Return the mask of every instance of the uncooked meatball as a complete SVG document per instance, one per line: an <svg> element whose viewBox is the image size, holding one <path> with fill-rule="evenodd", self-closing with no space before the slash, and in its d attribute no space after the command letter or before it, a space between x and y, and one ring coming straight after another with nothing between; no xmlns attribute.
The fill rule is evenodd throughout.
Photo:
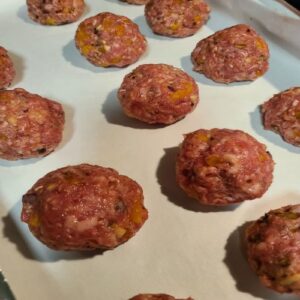
<svg viewBox="0 0 300 300"><path fill-rule="evenodd" d="M191 55L194 66L194 70L217 82L224 83L228 83L238 81L254 80L263 75L268 69L269 50L266 42L254 29L247 25L243 24L239 24L229 28L221 30L206 38L198 42Z"/></svg>
<svg viewBox="0 0 300 300"><path fill-rule="evenodd" d="M193 78L183 71L170 65L162 64L146 64L140 66L135 69L125 77L118 92L118 97L125 113L129 116L150 124L171 124L183 118L189 113L194 110L199 100L199 96L198 87Z"/></svg>
<svg viewBox="0 0 300 300"><path fill-rule="evenodd" d="M149 0L145 7L145 16L148 23L154 33L172 37L186 37L195 34L209 18L210 8L204 0Z"/></svg>
<svg viewBox="0 0 300 300"><path fill-rule="evenodd" d="M294 293L300 295L300 230L300 205L290 205L274 210L270 211L249 226L246 231L246 245L248 260L251 267L258 276L263 285L276 291L282 293Z"/></svg>
<svg viewBox="0 0 300 300"><path fill-rule="evenodd" d="M91 63L97 66L106 67L116 66L117 67L124 67L137 61L147 48L147 43L145 37L140 33L138 25L136 24L126 17L113 14L108 12L105 12L89 18L81 22L76 32L75 39L76 46L84 57Z"/></svg>
<svg viewBox="0 0 300 300"><path fill-rule="evenodd" d="M16 75L13 63L11 59L8 54L7 50L4 48L0 46L0 90L9 87L11 84Z"/></svg>
<svg viewBox="0 0 300 300"><path fill-rule="evenodd" d="M275 95L269 100L262 105L263 122L265 129L271 130L275 132L280 134L283 139L287 142L296 146L300 146L300 87L294 87L279 93Z"/></svg>
<svg viewBox="0 0 300 300"><path fill-rule="evenodd" d="M13 90L6 90L0 91L0 157L9 160L13 160L40 157L45 156L54 151L57 146L61 142L64 124L64 112L62 106L58 102L44 98L38 95L30 93L23 89L18 88Z"/></svg>
<svg viewBox="0 0 300 300"><path fill-rule="evenodd" d="M30 230L36 238L49 247L56 250L78 250L111 249L127 241L142 227L148 216L147 211L143 204L143 192L140 185L128 177L120 174L115 170L94 165L83 164L61 168L49 173L35 183L32 187L23 197L22 221L28 224Z"/></svg>
<svg viewBox="0 0 300 300"><path fill-rule="evenodd" d="M266 151L266 147L248 134L240 130L220 129L213 129L209 130L201 129L186 135L182 144L177 158L176 171L177 181L180 186L190 197L194 198L203 204L212 205L226 205L252 199L259 198L266 192L272 181L274 163L269 152Z"/></svg>
<svg viewBox="0 0 300 300"><path fill-rule="evenodd" d="M60 25L74 22L78 20L83 13L85 6L84 0L27 0L28 13L30 18L34 21L44 25Z"/></svg>

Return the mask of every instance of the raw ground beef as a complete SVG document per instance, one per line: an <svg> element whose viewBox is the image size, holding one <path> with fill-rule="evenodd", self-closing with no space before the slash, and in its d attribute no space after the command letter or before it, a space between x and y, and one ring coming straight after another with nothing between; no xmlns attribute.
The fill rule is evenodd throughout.
<svg viewBox="0 0 300 300"><path fill-rule="evenodd" d="M114 66L119 67L124 67L137 61L147 48L147 43L145 37L140 33L138 25L136 24L126 17L117 15L108 12L104 12L89 18L81 22L76 32L75 39L76 46L82 55L87 58L88 61L97 66L106 67Z"/></svg>
<svg viewBox="0 0 300 300"><path fill-rule="evenodd" d="M201 129L186 135L180 149L177 159L176 169L177 181L180 186L190 197L194 198L203 204L212 205L226 205L251 199L259 198L266 192L272 181L274 164L270 153L266 151L266 147L248 134L240 130L220 129L213 129L209 130Z"/></svg>
<svg viewBox="0 0 300 300"><path fill-rule="evenodd" d="M144 64L135 69L125 77L118 92L118 97L125 113L129 116L151 124L171 124L185 117L189 113L194 110L199 101L199 94L198 87L193 78L183 71L170 65L162 64Z"/></svg>
<svg viewBox="0 0 300 300"><path fill-rule="evenodd" d="M85 7L84 0L27 0L28 14L30 18L34 21L44 25L60 25L70 23L77 21L84 11Z"/></svg>
<svg viewBox="0 0 300 300"><path fill-rule="evenodd" d="M239 24L232 27L221 30L206 38L198 42L191 55L194 66L194 70L217 82L224 83L228 83L238 81L254 80L264 74L268 69L269 51L267 43L265 41L254 29L247 25L243 24Z"/></svg>
<svg viewBox="0 0 300 300"><path fill-rule="evenodd" d="M261 109L263 117L263 122L265 129L271 130L275 132L280 134L283 139L287 142L296 146L300 146L300 87L294 87L279 93L275 95L269 100L262 105Z"/></svg>
<svg viewBox="0 0 300 300"><path fill-rule="evenodd" d="M64 126L64 112L62 106L58 102L44 98L38 95L29 93L23 89L18 88L13 90L6 90L0 91L0 157L9 160L13 160L38 157L45 156L52 152L58 145L62 139L62 135Z"/></svg>
<svg viewBox="0 0 300 300"><path fill-rule="evenodd" d="M172 37L186 37L194 34L205 24L209 17L210 9L206 2L202 0L178 1L180 0L150 0L145 7L145 16L148 23L154 33Z"/></svg>
<svg viewBox="0 0 300 300"><path fill-rule="evenodd" d="M28 224L30 230L36 238L49 247L56 250L78 250L111 249L127 241L140 229L148 217L148 213L143 204L143 192L141 186L129 177L118 174L115 170L94 165L83 164L61 168L49 173L37 181L33 186L23 197L22 221Z"/></svg>
<svg viewBox="0 0 300 300"><path fill-rule="evenodd" d="M246 231L246 245L248 260L251 267L258 276L263 285L276 291L282 293L295 293L300 295L300 229L300 205L290 205L274 210L270 211L249 226Z"/></svg>
<svg viewBox="0 0 300 300"><path fill-rule="evenodd" d="M0 90L3 89L4 89L10 86L12 82L15 77L16 73L11 58L10 58L6 49L0 46Z"/></svg>

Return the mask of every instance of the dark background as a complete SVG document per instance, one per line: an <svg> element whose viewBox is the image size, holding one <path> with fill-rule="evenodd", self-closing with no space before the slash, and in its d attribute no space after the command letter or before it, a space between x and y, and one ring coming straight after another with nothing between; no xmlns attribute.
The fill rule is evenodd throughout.
<svg viewBox="0 0 300 300"><path fill-rule="evenodd" d="M285 0L292 5L300 10L300 0Z"/></svg>

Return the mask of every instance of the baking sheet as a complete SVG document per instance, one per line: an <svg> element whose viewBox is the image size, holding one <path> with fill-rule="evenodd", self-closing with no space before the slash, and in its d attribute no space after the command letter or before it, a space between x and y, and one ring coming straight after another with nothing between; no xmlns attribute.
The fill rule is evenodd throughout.
<svg viewBox="0 0 300 300"><path fill-rule="evenodd" d="M91 66L75 49L73 39L78 23L55 27L45 27L32 22L28 19L24 0L0 0L0 44L9 50L12 55L18 74L11 88L20 87L61 102L66 112L66 124L63 142L55 152L45 158L14 162L0 160L0 265L18 299L73 299L98 299L125 300L140 292L164 292L180 297L192 296L195 300L232 299L246 300L255 299L296 299L296 297L278 295L264 288L249 268L241 249L242 233L246 223L259 217L267 211L288 204L299 203L300 149L283 142L280 137L262 128L258 106L277 92L299 84L300 54L299 18L272 0L259 1L255 0L211 0L212 13L209 22L196 35L183 39L174 39L153 35L143 19L143 6L131 6L116 0L86 1L88 6L81 20L104 10L127 16L139 24L149 43L148 51L138 62L124 69L104 69ZM133 239L112 251L108 251L101 255L56 252L48 249L32 237L25 225L20 222L21 197L40 177L57 168L83 162L112 167L136 180L143 186L146 206L149 211L149 219ZM276 163L273 183L267 193L260 199L246 202L233 208L213 208L201 206L184 195L175 184L174 165L177 150L183 134L201 128L212 127L242 129L266 144ZM200 89L200 103L194 112L178 123L165 127L147 126L124 116L116 99L116 92L124 76L138 65L145 63L166 63L182 68L196 79ZM240 22L251 24L267 39L271 50L270 70L264 77L252 82L238 83L227 85L217 84L192 71L190 54L198 41L218 30Z"/></svg>

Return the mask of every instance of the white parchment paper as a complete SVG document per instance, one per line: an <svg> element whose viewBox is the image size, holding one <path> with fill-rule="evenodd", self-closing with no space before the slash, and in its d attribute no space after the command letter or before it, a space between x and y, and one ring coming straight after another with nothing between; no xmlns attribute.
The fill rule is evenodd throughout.
<svg viewBox="0 0 300 300"><path fill-rule="evenodd" d="M0 160L0 263L17 298L23 300L54 300L76 299L125 300L140 292L164 292L180 297L192 296L196 300L297 299L293 296L280 296L264 288L249 268L241 247L243 232L246 223L259 217L271 209L300 202L300 149L287 144L276 134L263 130L258 107L275 93L300 84L300 43L300 19L275 1L225 0L214 0L208 1L212 8L211 19L196 35L183 39L173 39L154 35L145 23L142 6L129 5L117 0L86 0L88 7L81 20L102 11L109 11L127 16L140 25L141 30L148 40L149 47L147 53L135 64L123 69L105 69L93 67L76 50L73 39L78 23L55 27L42 26L28 20L25 2L20 0L0 0L0 44L9 50L13 58L18 74L11 88L20 87L61 102L66 112L66 125L63 142L55 152L45 158L14 162ZM20 222L21 197L40 177L57 168L83 162L112 167L136 180L143 186L146 206L149 211L149 220L133 239L114 250L100 255L55 252L48 249L31 236L26 226ZM213 208L201 206L184 195L175 183L174 166L177 149L185 133L201 128L240 128L267 145L276 163L273 183L267 193L260 199L246 202L234 208ZM145 63L167 63L181 68L194 77L200 88L200 103L196 110L179 123L159 128L146 126L123 115L116 98L116 92L124 76L138 65ZM219 30L241 22L251 24L266 38L271 50L270 68L267 74L256 81L226 85L217 84L192 71L190 54L199 40Z"/></svg>

